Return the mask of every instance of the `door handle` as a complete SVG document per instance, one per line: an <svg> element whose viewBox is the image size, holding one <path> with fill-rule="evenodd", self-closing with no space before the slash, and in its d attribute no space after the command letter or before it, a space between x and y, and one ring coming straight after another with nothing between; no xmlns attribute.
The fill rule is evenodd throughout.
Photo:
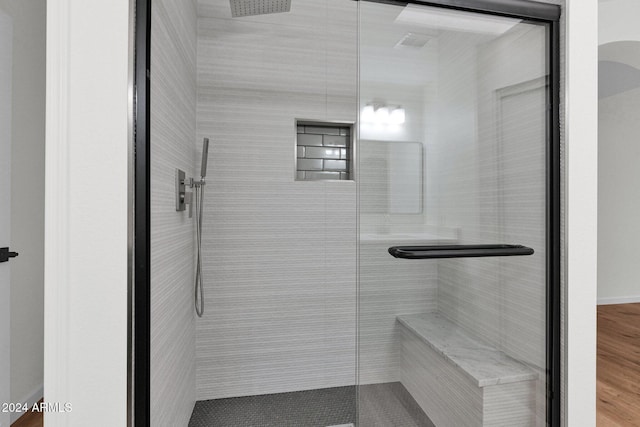
<svg viewBox="0 0 640 427"><path fill-rule="evenodd" d="M9 261L10 258L14 258L18 256L20 254L16 252L11 252L8 247L3 247L5 248L0 248L0 262L5 262Z"/></svg>

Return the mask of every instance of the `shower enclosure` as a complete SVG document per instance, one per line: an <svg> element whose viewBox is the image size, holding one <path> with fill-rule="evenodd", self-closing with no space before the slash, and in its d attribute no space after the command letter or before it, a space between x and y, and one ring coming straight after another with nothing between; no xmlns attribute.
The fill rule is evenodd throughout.
<svg viewBox="0 0 640 427"><path fill-rule="evenodd" d="M154 426L527 426L560 425L559 330L560 185L558 5L520 0L357 1L339 0L138 0L138 82L148 79L149 87L137 86L150 120L138 120L138 132L148 132L149 159L137 164L148 169L149 212L148 278L138 275L136 317L148 315L149 325L136 325L136 419ZM182 185L198 175L203 139L209 141L206 195L197 211L201 226L188 214L189 188ZM203 295L204 314L196 317L193 294ZM176 209L176 200L186 200L185 210Z"/></svg>

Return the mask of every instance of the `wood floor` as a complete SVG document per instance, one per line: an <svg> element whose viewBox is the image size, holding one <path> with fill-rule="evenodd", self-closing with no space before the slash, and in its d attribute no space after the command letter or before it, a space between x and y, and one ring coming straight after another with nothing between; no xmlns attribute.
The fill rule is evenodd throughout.
<svg viewBox="0 0 640 427"><path fill-rule="evenodd" d="M640 304L622 304L620 305L603 305L598 307L597 370L597 427L622 426L640 426Z"/></svg>
<svg viewBox="0 0 640 427"><path fill-rule="evenodd" d="M43 427L43 417L42 413L27 413L13 423L10 427Z"/></svg>
<svg viewBox="0 0 640 427"><path fill-rule="evenodd" d="M11 427L43 427L43 414L40 412L29 412L22 416L11 425Z"/></svg>

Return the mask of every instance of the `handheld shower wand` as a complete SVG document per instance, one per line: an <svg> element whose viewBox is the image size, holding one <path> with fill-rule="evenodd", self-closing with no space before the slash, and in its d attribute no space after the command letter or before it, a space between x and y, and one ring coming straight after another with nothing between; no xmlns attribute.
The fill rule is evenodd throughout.
<svg viewBox="0 0 640 427"><path fill-rule="evenodd" d="M195 309L198 317L202 317L204 310L203 282L201 249L202 243L202 223L203 213L205 178L207 169L209 138L204 138L203 143L201 167L201 177L199 181L194 181L195 191L196 230L197 232L197 255L194 290L194 299Z"/></svg>
<svg viewBox="0 0 640 427"><path fill-rule="evenodd" d="M203 143L202 155L201 166L201 178L203 181L206 176L208 157L209 142L209 138L204 138Z"/></svg>

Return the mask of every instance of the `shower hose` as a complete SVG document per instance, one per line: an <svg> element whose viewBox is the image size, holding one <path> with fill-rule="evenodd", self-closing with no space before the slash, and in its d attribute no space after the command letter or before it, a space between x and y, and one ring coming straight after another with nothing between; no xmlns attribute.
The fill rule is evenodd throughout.
<svg viewBox="0 0 640 427"><path fill-rule="evenodd" d="M197 254L194 291L195 293L195 309L198 317L202 317L204 310L203 279L202 270L202 257L201 253L202 239L202 221L203 213L204 191L204 180L202 183L196 187L195 192L196 229L197 235Z"/></svg>

